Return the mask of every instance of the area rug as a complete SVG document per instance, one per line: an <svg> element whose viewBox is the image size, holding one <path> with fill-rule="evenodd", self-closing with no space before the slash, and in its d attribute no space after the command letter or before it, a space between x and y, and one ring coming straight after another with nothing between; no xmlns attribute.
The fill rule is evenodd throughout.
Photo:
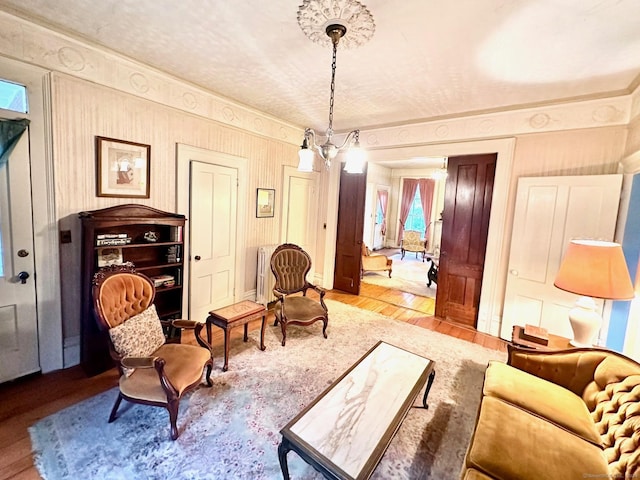
<svg viewBox="0 0 640 480"><path fill-rule="evenodd" d="M393 260L392 269L392 275L389 279L387 272L365 272L362 279L362 282L394 289L430 298L436 298L436 291L437 285L433 282L430 288L427 285L427 273L431 265L430 261L426 260L423 262L421 256L415 257L415 253L407 252L402 260L401 253L396 253L388 257Z"/></svg>
<svg viewBox="0 0 640 480"><path fill-rule="evenodd" d="M182 400L178 420L180 438L170 441L168 415L165 409L123 403L116 422L109 424L107 419L118 390L112 389L45 418L30 427L36 466L44 479L282 479L277 453L281 428L380 339L434 360L437 374L429 398L429 410L420 408L420 394L371 478L378 479L454 479L458 477L474 425L486 365L490 359L505 360L505 354L337 302L327 301L330 313L328 339L322 338L320 321L310 327L289 327L286 347L280 345L280 329L269 324L266 334L267 351L258 351L259 331L251 331L248 343L237 340L232 343L228 372L221 372L221 352L216 351L212 388L201 387ZM292 479L318 479L323 478L293 452L288 453L288 462Z"/></svg>

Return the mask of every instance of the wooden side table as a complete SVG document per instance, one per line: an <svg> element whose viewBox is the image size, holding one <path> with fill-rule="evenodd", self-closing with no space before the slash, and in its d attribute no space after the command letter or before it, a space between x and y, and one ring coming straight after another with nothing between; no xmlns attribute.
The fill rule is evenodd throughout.
<svg viewBox="0 0 640 480"><path fill-rule="evenodd" d="M211 324L216 325L224 330L224 365L222 371L228 371L228 362L230 343L230 330L234 327L244 325L244 334L243 341L248 342L248 323L262 317L260 339L260 350L264 351L266 348L264 344L264 338L267 310L265 306L251 301L246 300L241 302L212 311L208 317L206 323L208 341L211 343Z"/></svg>
<svg viewBox="0 0 640 480"><path fill-rule="evenodd" d="M541 350L553 350L575 348L574 346L570 344L570 339L560 336L552 334L548 334L548 344L544 345L527 340L521 337L524 330L524 327L514 324L512 332L512 343L519 346Z"/></svg>

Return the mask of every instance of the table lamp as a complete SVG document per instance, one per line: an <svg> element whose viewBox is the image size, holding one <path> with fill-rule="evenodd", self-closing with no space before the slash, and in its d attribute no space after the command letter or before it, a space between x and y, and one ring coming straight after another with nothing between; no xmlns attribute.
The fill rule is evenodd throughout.
<svg viewBox="0 0 640 480"><path fill-rule="evenodd" d="M594 339L602 324L602 317L596 310L596 304L592 297L613 300L628 300L634 298L634 291L622 249L620 244L605 241L587 240L572 240L568 247L554 282L555 286L561 289L581 296L577 301L575 307L570 310L569 317L574 336L570 343L575 346L592 346Z"/></svg>

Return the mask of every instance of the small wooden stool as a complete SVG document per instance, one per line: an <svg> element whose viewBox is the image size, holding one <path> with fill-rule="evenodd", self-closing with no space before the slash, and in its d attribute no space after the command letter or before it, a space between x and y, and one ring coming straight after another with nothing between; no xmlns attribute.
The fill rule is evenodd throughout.
<svg viewBox="0 0 640 480"><path fill-rule="evenodd" d="M224 362L223 371L228 371L228 361L230 341L230 330L234 327L244 324L244 341L248 342L248 323L261 317L262 318L260 339L260 350L264 351L266 348L264 344L264 336L267 310L265 306L251 301L246 300L241 302L209 312L210 314L206 321L207 335L207 339L211 344L211 324L216 325L224 330Z"/></svg>

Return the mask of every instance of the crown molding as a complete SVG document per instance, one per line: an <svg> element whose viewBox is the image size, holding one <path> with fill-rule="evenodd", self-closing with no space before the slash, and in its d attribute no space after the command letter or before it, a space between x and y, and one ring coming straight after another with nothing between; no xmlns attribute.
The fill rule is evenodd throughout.
<svg viewBox="0 0 640 480"><path fill-rule="evenodd" d="M31 22L21 17L0 10L0 54L54 71L80 78L139 97L263 136L298 145L302 137L303 128L286 122L264 113L233 101L126 57ZM448 119L421 122L399 126L365 129L361 130L361 141L366 149L372 149L498 138L535 133L620 125L627 125L631 119L640 117L640 86L631 94L593 100L569 102L540 107L491 113Z"/></svg>

